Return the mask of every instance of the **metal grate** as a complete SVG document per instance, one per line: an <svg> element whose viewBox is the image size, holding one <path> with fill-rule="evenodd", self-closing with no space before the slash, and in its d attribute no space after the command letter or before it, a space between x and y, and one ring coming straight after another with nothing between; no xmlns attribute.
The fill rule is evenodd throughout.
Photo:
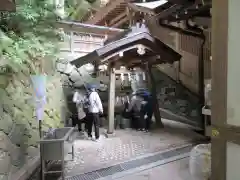
<svg viewBox="0 0 240 180"><path fill-rule="evenodd" d="M67 180L95 180L99 178L106 177L114 174L117 173L132 169L145 165L159 161L170 158L171 157L177 156L184 153L190 152L193 146L191 145L189 146L183 147L168 151L167 152L159 153L155 155L140 159L138 159L127 162L122 163L117 165L102 169L89 173L79 175L71 177L68 177Z"/></svg>
<svg viewBox="0 0 240 180"><path fill-rule="evenodd" d="M98 175L97 172L92 172L84 174L71 177L70 177L65 180L95 180L101 177L101 176Z"/></svg>

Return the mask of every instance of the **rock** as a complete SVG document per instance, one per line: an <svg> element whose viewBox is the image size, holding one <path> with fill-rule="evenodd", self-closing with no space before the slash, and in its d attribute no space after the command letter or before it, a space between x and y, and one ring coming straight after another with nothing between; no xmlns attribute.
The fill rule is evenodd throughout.
<svg viewBox="0 0 240 180"><path fill-rule="evenodd" d="M14 124L12 132L8 135L10 140L11 140L11 142L17 145L21 145L19 144L23 143L24 127L24 125L16 124Z"/></svg>
<svg viewBox="0 0 240 180"><path fill-rule="evenodd" d="M0 75L0 87L2 88L6 88L7 87L9 82L9 78L8 77L4 75Z"/></svg>
<svg viewBox="0 0 240 180"><path fill-rule="evenodd" d="M29 148L28 146L27 153L29 159L30 157L30 159L37 156L39 153L39 149L35 147L31 146Z"/></svg>
<svg viewBox="0 0 240 180"><path fill-rule="evenodd" d="M198 115L198 114L197 110L192 110L190 114L191 117L197 117Z"/></svg>
<svg viewBox="0 0 240 180"><path fill-rule="evenodd" d="M5 151L9 151L11 149L12 145L12 144L9 138L4 132L0 131L0 149L1 149Z"/></svg>
<svg viewBox="0 0 240 180"><path fill-rule="evenodd" d="M0 150L0 174L8 174L9 170L10 172L11 162L10 155L9 153L2 150Z"/></svg>
<svg viewBox="0 0 240 180"><path fill-rule="evenodd" d="M22 157L24 157L24 153L22 152L21 151L20 147L19 147L12 145L12 147L10 151L11 163L14 167L15 166L20 167L22 163L23 162Z"/></svg>
<svg viewBox="0 0 240 180"><path fill-rule="evenodd" d="M12 83L8 83L10 84L7 86L6 90L8 93L9 94L14 94L15 90L15 89Z"/></svg>
<svg viewBox="0 0 240 180"><path fill-rule="evenodd" d="M27 148L28 147L24 146L24 142L20 143L20 147L18 147L14 144L13 144L5 133L1 132L0 133L0 150L1 148L4 152L8 152L10 156L10 160L11 164L17 166L21 166L24 161L24 157L26 153L27 155ZM24 138L20 138L18 139L22 139Z"/></svg>
<svg viewBox="0 0 240 180"><path fill-rule="evenodd" d="M3 113L3 107L1 103L0 104L0 120L2 118L4 114ZM1 92L0 91L0 93L1 93Z"/></svg>
<svg viewBox="0 0 240 180"><path fill-rule="evenodd" d="M177 100L177 103L180 107L187 106L188 102L185 100Z"/></svg>
<svg viewBox="0 0 240 180"><path fill-rule="evenodd" d="M1 99L2 103L2 106L4 111L8 113L13 117L14 116L13 105L12 100L9 98L11 97L5 96Z"/></svg>
<svg viewBox="0 0 240 180"><path fill-rule="evenodd" d="M2 117L0 119L0 131L1 129L4 133L9 134L12 128L13 124L13 123L12 119L10 115L4 112Z"/></svg>
<svg viewBox="0 0 240 180"><path fill-rule="evenodd" d="M1 175L0 173L0 180L8 180L8 176L6 175Z"/></svg>
<svg viewBox="0 0 240 180"><path fill-rule="evenodd" d="M19 171L19 167L15 166L12 165L10 169L10 171L8 175L8 180L10 179L14 179L11 177L15 176L13 175ZM1 179L0 178L0 180L1 180Z"/></svg>
<svg viewBox="0 0 240 180"><path fill-rule="evenodd" d="M28 137L28 141L26 143L29 145L27 146L32 146L37 147L39 140L40 140L39 133L37 130L33 130L33 128L30 132L30 136Z"/></svg>

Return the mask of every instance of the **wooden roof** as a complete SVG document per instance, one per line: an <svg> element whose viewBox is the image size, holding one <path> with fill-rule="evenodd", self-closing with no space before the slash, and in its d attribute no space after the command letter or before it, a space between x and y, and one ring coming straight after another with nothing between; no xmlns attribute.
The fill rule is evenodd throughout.
<svg viewBox="0 0 240 180"><path fill-rule="evenodd" d="M113 19L117 16L124 12L126 10L127 4L127 3L131 1L132 0L112 0L108 2L110 3L105 4L107 5L105 6L100 8L99 11L96 12L93 17L84 22L88 24L104 25L106 24L104 23L112 19Z"/></svg>
<svg viewBox="0 0 240 180"><path fill-rule="evenodd" d="M64 28L62 29L71 31L80 32L85 32L90 34L94 34L111 35L116 35L124 31L123 29L107 27L103 26L93 25L87 24L71 21L60 21L56 23L56 26L59 28Z"/></svg>
<svg viewBox="0 0 240 180"><path fill-rule="evenodd" d="M151 63L166 63L164 62L172 63L181 59L181 55L179 54L159 40L151 36L147 30L146 26L142 25L141 27L137 27L133 28L130 32L126 34L120 39L106 43L103 47L96 50L90 53L71 62L73 64L78 67L79 67L87 63L91 63L104 64L110 63L114 61L120 62L122 65L129 66L136 66L141 64L144 60L148 60L151 57L158 57L156 58L151 58L156 62ZM139 47L143 47L145 49L145 53L141 56L137 51ZM124 54L120 57L119 55L121 51Z"/></svg>
<svg viewBox="0 0 240 180"><path fill-rule="evenodd" d="M210 17L211 0L163 0L153 1L159 3L159 6L154 6L156 7L152 8L151 9L150 4L154 2L142 3L131 3L128 5L136 11L139 11L145 13L151 14L153 15L160 20L167 20L168 22L172 22L177 21L186 20L196 16L199 16Z"/></svg>
<svg viewBox="0 0 240 180"><path fill-rule="evenodd" d="M16 9L16 7L15 0L0 0L0 11L15 11Z"/></svg>

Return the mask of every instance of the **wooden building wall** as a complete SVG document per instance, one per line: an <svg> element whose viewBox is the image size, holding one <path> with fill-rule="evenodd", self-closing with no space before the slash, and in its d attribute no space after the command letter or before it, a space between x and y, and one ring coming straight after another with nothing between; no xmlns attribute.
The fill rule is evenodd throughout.
<svg viewBox="0 0 240 180"><path fill-rule="evenodd" d="M185 86L193 92L198 93L198 66L199 58L201 51L201 46L202 40L198 38L178 33L161 27L156 28L152 27L150 31L165 43L174 49L182 55L182 59L178 62L172 65L165 64L161 65L157 65L159 69L175 80L180 81ZM210 29L205 31L206 40L204 46L204 52L203 56L204 62L204 73L205 79L211 79L211 62L210 58L211 54L211 41L210 43L211 36Z"/></svg>

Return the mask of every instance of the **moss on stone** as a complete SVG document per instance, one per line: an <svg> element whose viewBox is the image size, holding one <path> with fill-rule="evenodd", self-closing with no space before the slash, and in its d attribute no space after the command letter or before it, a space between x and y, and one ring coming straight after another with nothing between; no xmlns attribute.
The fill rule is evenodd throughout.
<svg viewBox="0 0 240 180"><path fill-rule="evenodd" d="M19 73L21 74L14 75L13 78L5 89L0 87L0 96L2 101L0 107L0 112L2 112L0 118L0 149L5 150L3 151L9 153L11 167L19 168L23 165L24 159L28 159L34 157L39 152L38 148L39 136L38 126L38 122L35 117L35 107L33 95L33 90L30 84L29 76L23 73ZM61 88L61 84L60 77L57 75L48 78L47 85L47 95L48 101L45 107L45 110L43 124L43 131L48 131L49 128L58 128L64 126L61 119L61 108L63 105L64 101Z"/></svg>
<svg viewBox="0 0 240 180"><path fill-rule="evenodd" d="M0 130L7 134L9 134L12 128L13 124L13 123L12 119L10 115L4 112L3 111L3 115L0 119Z"/></svg>

